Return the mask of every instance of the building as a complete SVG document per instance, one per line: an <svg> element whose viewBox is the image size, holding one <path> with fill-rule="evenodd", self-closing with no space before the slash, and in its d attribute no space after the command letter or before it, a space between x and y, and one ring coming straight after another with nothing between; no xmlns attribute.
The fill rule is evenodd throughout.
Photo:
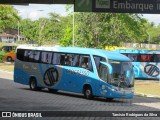
<svg viewBox="0 0 160 120"><path fill-rule="evenodd" d="M19 34L19 39L18 36L18 30L12 29L6 29L5 32L1 33L0 34L0 42L14 43L19 40L25 40L25 38L20 35Z"/></svg>

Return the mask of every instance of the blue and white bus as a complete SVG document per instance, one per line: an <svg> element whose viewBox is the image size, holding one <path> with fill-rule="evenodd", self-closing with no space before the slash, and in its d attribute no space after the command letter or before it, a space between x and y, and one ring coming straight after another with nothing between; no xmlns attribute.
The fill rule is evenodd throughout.
<svg viewBox="0 0 160 120"><path fill-rule="evenodd" d="M134 92L133 93L134 81L134 77L132 64L129 58L125 56L115 52L108 51L97 49L86 48L66 47L31 47L19 46L17 49L15 62L14 73L14 81L25 85L29 85L31 90L40 90L44 88L48 88L48 90L54 92L59 90L80 93L84 94L87 99L91 99L95 96L103 97L110 100L114 98L124 98L129 99L133 98Z"/></svg>
<svg viewBox="0 0 160 120"><path fill-rule="evenodd" d="M125 55L130 58L133 64L134 68L134 72L135 78L150 79L160 79L160 51L156 50L150 50L134 49L118 49L113 51L117 51L117 52L122 54Z"/></svg>

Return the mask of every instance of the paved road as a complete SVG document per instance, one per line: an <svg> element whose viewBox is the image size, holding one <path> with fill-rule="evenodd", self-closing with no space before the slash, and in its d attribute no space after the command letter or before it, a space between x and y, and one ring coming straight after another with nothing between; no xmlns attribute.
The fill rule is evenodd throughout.
<svg viewBox="0 0 160 120"><path fill-rule="evenodd" d="M116 99L111 102L107 102L105 99L101 98L96 98L93 100L86 100L81 94L77 94L61 91L57 93L50 93L45 89L41 91L31 91L28 86L26 86L19 84L13 82L15 81L2 78L2 76L0 73L0 111L160 111L160 99L156 98L148 98L135 96L134 99L130 100ZM7 73L9 74L7 75L11 78L12 74ZM90 118L86 118L88 119L92 119L92 117ZM84 119L79 117L78 117L80 119ZM158 118L154 118L152 119L156 119ZM95 119L94 116L93 119ZM107 118L102 118L105 119Z"/></svg>

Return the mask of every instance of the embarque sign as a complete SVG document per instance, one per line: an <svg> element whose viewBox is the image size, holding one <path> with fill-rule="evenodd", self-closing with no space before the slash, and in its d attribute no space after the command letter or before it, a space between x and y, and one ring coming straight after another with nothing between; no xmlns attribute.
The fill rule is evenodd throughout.
<svg viewBox="0 0 160 120"><path fill-rule="evenodd" d="M160 13L160 0L75 0L75 11L78 12L107 12L124 13L152 13L156 14Z"/></svg>

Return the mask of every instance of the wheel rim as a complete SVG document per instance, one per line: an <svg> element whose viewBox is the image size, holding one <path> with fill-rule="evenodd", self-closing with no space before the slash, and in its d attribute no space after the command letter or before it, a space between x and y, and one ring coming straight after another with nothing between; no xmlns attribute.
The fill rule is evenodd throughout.
<svg viewBox="0 0 160 120"><path fill-rule="evenodd" d="M86 98L89 98L91 95L91 91L92 90L88 89L86 91Z"/></svg>
<svg viewBox="0 0 160 120"><path fill-rule="evenodd" d="M32 81L31 84L31 89L35 89L35 81Z"/></svg>
<svg viewBox="0 0 160 120"><path fill-rule="evenodd" d="M11 61L11 57L8 57L7 61Z"/></svg>

